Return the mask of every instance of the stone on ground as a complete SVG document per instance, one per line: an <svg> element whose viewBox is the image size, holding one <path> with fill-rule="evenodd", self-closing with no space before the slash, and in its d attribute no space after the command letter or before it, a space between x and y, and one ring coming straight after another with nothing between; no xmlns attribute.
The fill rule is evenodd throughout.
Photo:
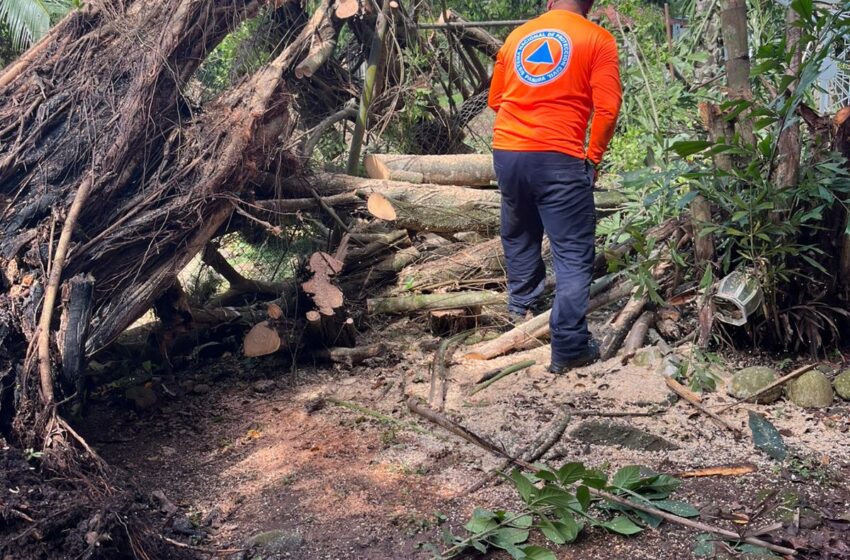
<svg viewBox="0 0 850 560"><path fill-rule="evenodd" d="M773 368L761 366L753 366L741 370L734 374L727 388L728 394L738 399L745 399L750 397L777 380L777 374ZM759 397L756 402L760 404L769 404L774 402L780 398L782 393L782 387L777 387Z"/></svg>
<svg viewBox="0 0 850 560"><path fill-rule="evenodd" d="M246 542L247 548L256 548L260 549L267 554L294 554L303 545L303 537L299 534L294 532L283 530L272 530L252 535Z"/></svg>
<svg viewBox="0 0 850 560"><path fill-rule="evenodd" d="M147 386L135 386L128 388L125 392L125 398L133 403L134 408L139 411L148 409L154 406L157 402L157 398L153 389Z"/></svg>
<svg viewBox="0 0 850 560"><path fill-rule="evenodd" d="M834 383L835 392L843 399L850 400L850 369L848 369L839 374L835 379L833 385Z"/></svg>
<svg viewBox="0 0 850 560"><path fill-rule="evenodd" d="M656 346L647 346L637 351L631 362L632 363L637 366L654 369L660 365L664 357L663 352Z"/></svg>
<svg viewBox="0 0 850 560"><path fill-rule="evenodd" d="M813 370L804 374L795 380L789 382L786 388L786 395L793 403L801 407L808 408L822 408L830 406L833 400L833 392L831 384L822 371Z"/></svg>
<svg viewBox="0 0 850 560"><path fill-rule="evenodd" d="M570 433L575 438L586 443L610 446L620 446L625 448L646 451L662 451L679 449L677 445L665 439L633 427L625 425L599 421L586 421Z"/></svg>

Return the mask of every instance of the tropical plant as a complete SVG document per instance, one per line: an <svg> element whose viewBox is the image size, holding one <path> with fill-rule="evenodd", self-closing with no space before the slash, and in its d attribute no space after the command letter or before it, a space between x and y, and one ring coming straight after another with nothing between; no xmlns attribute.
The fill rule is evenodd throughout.
<svg viewBox="0 0 850 560"><path fill-rule="evenodd" d="M555 560L556 556L544 547L526 544L532 533L538 531L551 545L562 545L574 542L585 527L598 527L613 533L627 536L642 532L645 527L656 528L662 523L662 519L620 503L594 498L592 489L603 490L634 503L685 517L696 517L700 513L688 503L669 499L670 495L680 486L681 481L670 476L651 472L639 466L626 466L617 471L610 480L605 472L586 468L582 463L568 463L557 469L541 469L531 476L516 470L506 479L513 484L523 503L521 512L491 511L477 507L465 528L467 536L456 536L447 531L442 535L447 548L441 551L434 544L426 545L438 560L453 558L471 549L484 553L497 549L505 550L515 560Z"/></svg>
<svg viewBox="0 0 850 560"><path fill-rule="evenodd" d="M80 6L82 0L0 0L0 22L3 22L9 35L9 39L14 49L19 52L24 50L39 40L49 30L50 26L72 9Z"/></svg>

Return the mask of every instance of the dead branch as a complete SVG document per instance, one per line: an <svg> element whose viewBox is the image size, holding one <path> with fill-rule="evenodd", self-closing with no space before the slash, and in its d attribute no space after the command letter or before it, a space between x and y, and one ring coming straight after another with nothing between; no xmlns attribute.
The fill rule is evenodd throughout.
<svg viewBox="0 0 850 560"><path fill-rule="evenodd" d="M728 538L737 542L741 541L768 549L778 553L792 556L796 554L796 550L780 546L752 537L743 537L737 533L665 512L639 502L622 498L605 491L589 488L591 495L626 507L635 509L663 519L669 522L703 532L707 532ZM427 420L444 428L448 431L493 454L507 459L512 463L532 473L538 472L539 469L527 461L512 457L504 451L480 436L442 415L419 404L414 398L409 398L407 404L409 409Z"/></svg>

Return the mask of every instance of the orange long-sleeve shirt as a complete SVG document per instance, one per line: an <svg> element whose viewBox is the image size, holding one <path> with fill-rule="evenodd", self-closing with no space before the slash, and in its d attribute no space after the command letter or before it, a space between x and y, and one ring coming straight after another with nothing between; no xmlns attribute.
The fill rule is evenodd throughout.
<svg viewBox="0 0 850 560"><path fill-rule="evenodd" d="M509 36L497 57L489 95L489 106L497 112L493 144L496 149L516 151L556 151L580 158L587 158L599 164L614 133L622 97L616 40L609 32L578 14L565 10L552 10L514 30ZM589 143L586 150L587 126L593 112Z"/></svg>

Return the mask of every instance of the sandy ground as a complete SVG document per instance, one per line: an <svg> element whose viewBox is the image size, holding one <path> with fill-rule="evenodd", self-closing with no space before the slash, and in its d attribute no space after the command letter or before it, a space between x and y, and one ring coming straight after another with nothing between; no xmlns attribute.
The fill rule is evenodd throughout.
<svg viewBox="0 0 850 560"><path fill-rule="evenodd" d="M511 486L494 483L471 495L464 491L501 461L409 413L404 403L409 395L428 398L429 366L439 340L424 332L422 320L402 320L368 336L389 343L387 355L353 369L292 368L284 363L228 357L166 381L172 396L162 392L157 407L137 414L109 397L98 404L80 428L108 461L130 472L145 493L162 492L199 531L193 541L208 549L242 548L248 536L277 529L289 535L286 546L261 558L375 559L432 558L421 543L439 543L441 528L448 527L458 533L475 506L507 510L519 504ZM449 371L446 414L510 452L517 453L551 422L560 407L597 411L659 411L654 416L634 418L573 418L565 435L543 460L553 465L573 460L609 470L634 463L667 473L731 463L752 462L759 472L738 478L688 479L675 496L701 509L703 521L731 527L730 517L754 514L766 497L776 491L765 512L753 525L791 519L802 508L811 508L827 518L850 514L850 496L846 484L850 470L848 403L837 402L825 411L806 412L782 401L772 406L748 405L723 416L746 434L738 439L681 401L673 404L662 377L650 368L620 365L618 358L558 377L546 372L546 347L486 362L456 361ZM586 532L576 544L558 549L559 559L693 559L694 532L667 524L629 539L594 530ZM668 449L655 451L588 442L581 430L596 422L635 427L666 442ZM795 457L783 467L754 448L747 426L747 410L761 412L779 428ZM470 397L468 391L483 372L530 357L538 364ZM331 399L353 403L398 420L393 424L333 403ZM722 389L704 399L710 409L729 402ZM176 388L204 383L213 389L203 394Z"/></svg>

